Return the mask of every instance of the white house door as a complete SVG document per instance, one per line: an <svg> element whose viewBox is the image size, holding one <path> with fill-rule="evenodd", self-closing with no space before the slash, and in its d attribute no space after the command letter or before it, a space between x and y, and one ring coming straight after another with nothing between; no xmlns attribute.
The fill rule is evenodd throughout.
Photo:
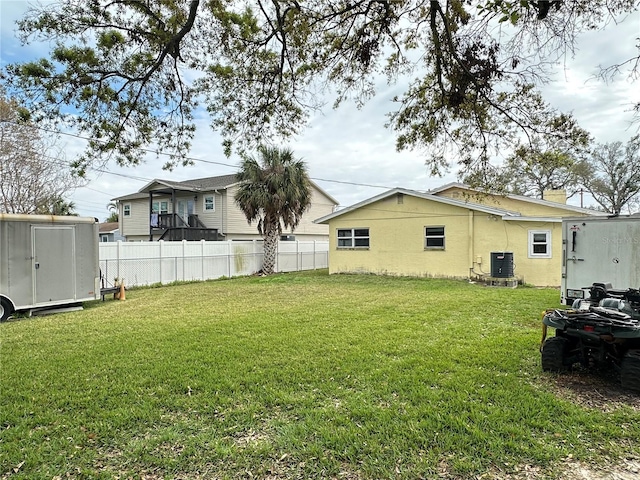
<svg viewBox="0 0 640 480"><path fill-rule="evenodd" d="M185 225L189 225L188 219L190 214L195 214L195 202L192 200L178 200L177 205L178 214L183 220Z"/></svg>

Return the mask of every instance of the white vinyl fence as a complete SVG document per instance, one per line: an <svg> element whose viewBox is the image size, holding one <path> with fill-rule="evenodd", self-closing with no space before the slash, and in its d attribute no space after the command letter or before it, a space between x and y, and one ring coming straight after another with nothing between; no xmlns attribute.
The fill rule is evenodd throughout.
<svg viewBox="0 0 640 480"><path fill-rule="evenodd" d="M250 275L261 269L263 260L263 241L235 241L215 242L211 241L151 242L118 242L101 242L99 246L100 269L106 286L111 286L116 278L122 279L127 286L136 286L171 283L177 281L191 281ZM276 271L285 272L328 268L328 241L280 241L278 247L278 254L276 264Z"/></svg>

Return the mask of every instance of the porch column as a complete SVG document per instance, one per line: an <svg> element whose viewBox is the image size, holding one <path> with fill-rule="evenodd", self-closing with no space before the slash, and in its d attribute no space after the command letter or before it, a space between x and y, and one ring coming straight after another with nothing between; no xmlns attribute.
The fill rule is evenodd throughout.
<svg viewBox="0 0 640 480"><path fill-rule="evenodd" d="M149 212L148 216L149 228L149 241L153 241L153 225L152 227L151 217L153 209L153 199L152 201L153 196L153 192L149 190Z"/></svg>
<svg viewBox="0 0 640 480"><path fill-rule="evenodd" d="M176 205L175 190L176 189L172 188L171 191L172 212L172 219L171 226L173 227L177 227Z"/></svg>

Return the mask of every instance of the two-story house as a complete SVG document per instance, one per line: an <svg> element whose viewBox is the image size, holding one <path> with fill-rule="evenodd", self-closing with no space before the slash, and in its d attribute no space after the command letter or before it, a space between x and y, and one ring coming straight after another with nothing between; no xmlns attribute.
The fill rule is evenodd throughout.
<svg viewBox="0 0 640 480"><path fill-rule="evenodd" d="M238 188L238 182L234 174L183 181L172 181L155 179L135 193L114 198L118 205L120 233L129 241L183 240L247 240L260 238L255 222L250 225L235 202L235 194ZM312 200L310 209L304 216L295 231L283 231L283 240L328 240L328 226L313 223L314 219L327 215L333 212L339 203L312 181Z"/></svg>

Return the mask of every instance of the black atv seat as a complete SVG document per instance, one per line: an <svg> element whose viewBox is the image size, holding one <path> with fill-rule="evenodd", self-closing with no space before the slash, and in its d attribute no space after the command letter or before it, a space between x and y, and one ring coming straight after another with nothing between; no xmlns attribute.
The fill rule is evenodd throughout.
<svg viewBox="0 0 640 480"><path fill-rule="evenodd" d="M612 283L593 283L589 289L590 295L592 301L599 301L607 297L610 293L612 289Z"/></svg>

